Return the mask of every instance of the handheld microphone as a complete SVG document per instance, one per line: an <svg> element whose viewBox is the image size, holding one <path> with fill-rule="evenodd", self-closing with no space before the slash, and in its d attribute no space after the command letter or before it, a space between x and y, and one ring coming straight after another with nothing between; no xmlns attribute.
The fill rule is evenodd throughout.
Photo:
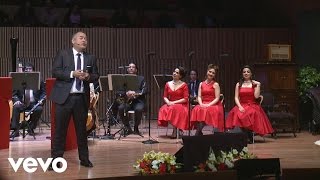
<svg viewBox="0 0 320 180"><path fill-rule="evenodd" d="M194 55L195 53L196 52L192 51L190 52L189 52L188 56L190 57Z"/></svg>
<svg viewBox="0 0 320 180"><path fill-rule="evenodd" d="M91 65L87 65L86 68L86 72L88 73L92 73L92 66Z"/></svg>

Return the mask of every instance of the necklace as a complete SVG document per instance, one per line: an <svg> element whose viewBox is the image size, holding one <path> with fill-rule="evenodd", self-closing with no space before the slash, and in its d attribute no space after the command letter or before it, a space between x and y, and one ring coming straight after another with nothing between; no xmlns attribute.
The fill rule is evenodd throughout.
<svg viewBox="0 0 320 180"><path fill-rule="evenodd" d="M176 85L180 84L181 82L181 80L176 81L178 82L173 81L173 84Z"/></svg>

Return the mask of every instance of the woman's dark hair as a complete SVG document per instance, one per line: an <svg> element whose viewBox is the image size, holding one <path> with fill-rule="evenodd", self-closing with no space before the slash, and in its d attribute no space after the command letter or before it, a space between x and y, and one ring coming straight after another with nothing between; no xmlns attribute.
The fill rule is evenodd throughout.
<svg viewBox="0 0 320 180"><path fill-rule="evenodd" d="M179 69L179 73L181 77L182 80L186 75L186 71L184 67L180 66L178 66L177 69Z"/></svg>
<svg viewBox="0 0 320 180"><path fill-rule="evenodd" d="M244 69L247 68L251 71L251 78L250 80L252 81L253 72L252 71L253 70L249 65L245 65L241 68L240 73L239 87L241 87L244 81L243 75L242 74Z"/></svg>

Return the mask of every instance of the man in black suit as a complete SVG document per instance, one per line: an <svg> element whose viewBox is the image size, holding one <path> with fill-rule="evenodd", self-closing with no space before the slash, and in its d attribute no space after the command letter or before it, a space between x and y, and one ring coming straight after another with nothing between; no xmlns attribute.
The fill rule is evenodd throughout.
<svg viewBox="0 0 320 180"><path fill-rule="evenodd" d="M90 94L89 83L97 81L99 77L98 69L96 63L96 58L92 55L85 52L87 45L87 37L85 33L81 32L78 32L73 35L72 40L73 48L59 51L54 60L53 65L53 77L57 79L52 90L50 98L55 104L55 133L53 141L53 146L51 154L52 158L63 157L66 140L66 136L70 118L72 115L74 121L77 138L78 150L80 162L80 165L87 167L93 167L93 164L90 162L87 142L86 123L88 112Z"/></svg>
<svg viewBox="0 0 320 180"><path fill-rule="evenodd" d="M43 110L43 102L45 101L40 101L45 99L46 93L45 89L45 85L43 81L41 81L40 85L40 89L36 91L34 91L31 89L26 89L25 94L25 102L24 99L24 95L23 97L24 92L21 90L15 90L14 89L12 98L13 102L13 109L12 114L11 127L14 131L13 132L10 136L10 138L19 137L20 117L20 113L25 111L26 112L30 111L35 105L39 103L33 111L29 118L28 121L30 129L28 129L28 133L32 135L34 134L34 130L37 126L39 120ZM34 66L30 63L26 63L24 67L24 72L33 72L34 70Z"/></svg>
<svg viewBox="0 0 320 180"><path fill-rule="evenodd" d="M123 97L126 97L124 102L119 104L118 109L119 115L126 129L127 134L134 134L141 135L141 134L138 127L140 124L142 118L145 105L145 96L147 92L146 82L144 77L138 75L138 84L139 90L134 91L132 90L122 91L118 91L117 94ZM135 116L134 123L134 130L132 131L131 127L130 127L128 115L127 111L128 111L133 109L135 113L134 118ZM129 63L127 70L128 75L129 74L133 74L137 75L138 69L135 63Z"/></svg>
<svg viewBox="0 0 320 180"><path fill-rule="evenodd" d="M194 105L198 104L197 100L198 92L200 81L198 79L197 75L197 71L195 70L191 70L189 76L190 76L190 80L188 84L190 98L190 102L193 106Z"/></svg>

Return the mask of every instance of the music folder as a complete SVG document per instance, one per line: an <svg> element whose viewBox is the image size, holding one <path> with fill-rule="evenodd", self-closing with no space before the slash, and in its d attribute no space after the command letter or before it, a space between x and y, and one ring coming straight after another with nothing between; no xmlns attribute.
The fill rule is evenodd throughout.
<svg viewBox="0 0 320 180"><path fill-rule="evenodd" d="M12 77L12 82L13 80L12 87L13 85L12 89L15 90L19 90L23 91L24 85L26 89L31 89L34 91L36 91L40 89L40 72L9 72L9 76Z"/></svg>
<svg viewBox="0 0 320 180"><path fill-rule="evenodd" d="M139 90L139 84L138 86L139 81L138 80L138 76L134 74L108 74L108 81L109 89L110 91L125 90L130 90L135 91Z"/></svg>
<svg viewBox="0 0 320 180"><path fill-rule="evenodd" d="M100 76L99 81L98 79L99 83L99 87L101 91L109 91L109 86L108 88L109 85L108 80L108 76Z"/></svg>

